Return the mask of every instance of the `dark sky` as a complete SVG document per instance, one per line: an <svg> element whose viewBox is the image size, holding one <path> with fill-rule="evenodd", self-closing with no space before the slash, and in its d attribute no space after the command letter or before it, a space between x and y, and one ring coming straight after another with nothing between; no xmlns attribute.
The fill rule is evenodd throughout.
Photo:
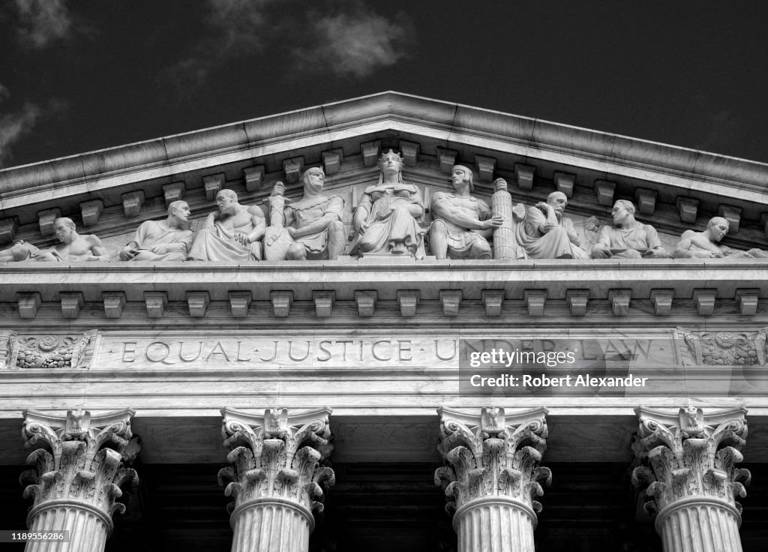
<svg viewBox="0 0 768 552"><path fill-rule="evenodd" d="M390 89L756 160L768 162L768 80L765 75L768 64L768 2L573 0L559 2L499 0L451 1L286 0L5 0L0 8L0 166L10 166L177 133Z"/></svg>

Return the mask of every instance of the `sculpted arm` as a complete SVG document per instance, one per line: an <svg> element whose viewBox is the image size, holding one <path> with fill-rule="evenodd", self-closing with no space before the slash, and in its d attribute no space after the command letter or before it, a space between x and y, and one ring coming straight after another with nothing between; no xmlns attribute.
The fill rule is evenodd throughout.
<svg viewBox="0 0 768 552"><path fill-rule="evenodd" d="M423 200L421 194L417 186L413 186L415 191L411 192L410 197L411 202L409 206L409 212L414 218L418 218L424 215Z"/></svg>
<svg viewBox="0 0 768 552"><path fill-rule="evenodd" d="M95 235L91 235L87 237L90 247L91 254L95 257L107 259L108 253L106 249L102 244L101 240Z"/></svg>
<svg viewBox="0 0 768 552"><path fill-rule="evenodd" d="M442 192L436 192L432 198L431 205L433 216L438 219L443 219L455 225L466 229L475 230L482 230L491 227L491 220L482 220L478 217L474 217L468 212L456 206L449 195Z"/></svg>
<svg viewBox="0 0 768 552"><path fill-rule="evenodd" d="M363 196L355 210L353 222L355 229L359 232L363 231L368 227L367 221L372 205L372 199L370 193L364 193Z"/></svg>
<svg viewBox="0 0 768 552"><path fill-rule="evenodd" d="M337 196L333 196L328 203L327 207L323 215L310 223L300 228L296 228L292 233L293 238L297 238L317 233L327 228L331 222L342 220L342 212L344 203L343 199Z"/></svg>
<svg viewBox="0 0 768 552"><path fill-rule="evenodd" d="M592 258L608 258L611 254L611 228L608 226L603 226L599 232L597 240L592 249L591 254Z"/></svg>
<svg viewBox="0 0 768 552"><path fill-rule="evenodd" d="M257 241L264 235L266 227L266 221L262 210L256 206L248 207L248 213L251 218L251 222L253 226L253 230L247 235L247 242L252 243Z"/></svg>
<svg viewBox="0 0 768 552"><path fill-rule="evenodd" d="M649 225L645 225L646 237L647 243L652 256L659 256L668 257L669 255L664 248L662 243L658 236L657 231L653 227Z"/></svg>
<svg viewBox="0 0 768 552"><path fill-rule="evenodd" d="M146 226L146 223L142 223L137 229L133 239L120 250L119 257L122 260L128 260L134 257L138 252L140 245L143 241L143 231Z"/></svg>

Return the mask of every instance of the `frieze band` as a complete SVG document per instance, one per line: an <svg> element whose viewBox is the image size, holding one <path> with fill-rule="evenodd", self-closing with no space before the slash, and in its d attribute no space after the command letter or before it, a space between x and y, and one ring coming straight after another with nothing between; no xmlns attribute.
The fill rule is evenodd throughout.
<svg viewBox="0 0 768 552"><path fill-rule="evenodd" d="M419 260L430 255L437 259L521 259L687 258L708 259L731 258L767 258L768 252L760 249L738 250L719 244L731 228L726 217L711 217L704 231L685 230L671 252L664 247L654 226L636 220L634 203L619 198L611 211L612 224L601 225L595 216L586 219L582 236L565 212L569 198L561 190L550 193L546 201L533 205L513 204L504 179L495 180L491 206L473 195L473 171L464 165L454 165L450 175L453 192L436 191L427 205L419 188L403 179L403 156L390 150L380 156L378 183L366 187L352 214L352 235L347 237L344 222L344 199L324 192L325 174L321 167L312 167L303 172L303 195L297 200L285 197L285 184L277 181L265 207L241 204L235 191L221 188L215 196L217 209L208 215L197 232L190 230L190 207L183 199L169 203L166 220L142 222L131 241L116 252L107 250L98 235L78 233L74 220L64 217L55 218L53 225L58 244L45 250L23 240L0 252L0 262L40 261L45 262L122 261L179 262L184 260L241 263L264 260L335 260L346 254L353 257L388 256L409 257Z"/></svg>

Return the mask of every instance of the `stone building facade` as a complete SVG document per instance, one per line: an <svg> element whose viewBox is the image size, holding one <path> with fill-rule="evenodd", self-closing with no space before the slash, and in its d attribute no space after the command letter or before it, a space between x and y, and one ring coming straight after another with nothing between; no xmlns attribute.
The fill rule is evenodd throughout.
<svg viewBox="0 0 768 552"><path fill-rule="evenodd" d="M0 529L69 530L69 543L29 543L28 550L416 551L759 551L768 544L764 527L768 446L767 427L768 247L768 165L392 92L385 93L0 171L0 398L0 494L5 522Z"/></svg>

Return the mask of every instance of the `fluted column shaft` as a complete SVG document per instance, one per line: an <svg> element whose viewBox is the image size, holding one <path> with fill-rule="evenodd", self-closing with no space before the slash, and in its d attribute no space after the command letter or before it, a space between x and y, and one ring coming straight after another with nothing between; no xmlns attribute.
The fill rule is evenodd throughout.
<svg viewBox="0 0 768 552"><path fill-rule="evenodd" d="M38 532L56 530L68 531L70 540L66 542L51 541L28 541L25 552L72 552L104 550L108 536L112 528L111 520L105 518L103 514L93 509L76 505L71 502L46 504L43 508L34 509L30 512L28 525L31 533Z"/></svg>
<svg viewBox="0 0 768 552"><path fill-rule="evenodd" d="M740 409L705 415L701 409L689 407L678 411L677 415L646 409L638 409L640 428L634 447L640 465L633 471L633 483L646 490L646 510L656 515L655 526L662 540L665 552L742 552L739 530L741 519L741 508L735 496L746 496L745 485L750 479L749 471L734 466L744 458L739 451L744 445L747 432L745 410Z"/></svg>
<svg viewBox="0 0 768 552"><path fill-rule="evenodd" d="M477 500L454 514L454 527L458 536L458 552L529 552L534 550L534 530L536 522L536 516L532 509L521 503L492 498Z"/></svg>
<svg viewBox="0 0 768 552"><path fill-rule="evenodd" d="M316 411L289 417L287 411L267 410L264 415L255 415L226 409L222 411L225 446L230 449L228 460L233 464L219 472L220 483L226 484L225 495L234 497L230 521L233 531L232 552L307 552L309 545L309 536L314 527L313 511L322 510L323 487L334 483L333 471L318 464L331 453L328 410Z"/></svg>
<svg viewBox="0 0 768 552"><path fill-rule="evenodd" d="M453 524L458 536L458 552L534 552L534 531L541 506L534 498L543 495L542 483L548 483L551 478L551 470L538 466L546 444L547 431L544 408L506 416L503 409L483 409L479 416L441 409L441 439L438 449L447 463L435 472L435 482L443 487L448 500L447 511L453 514Z"/></svg>
<svg viewBox="0 0 768 552"><path fill-rule="evenodd" d="M518 245L514 234L513 217L513 208L511 195L507 190L507 183L504 179L499 178L494 183L495 192L492 196L492 212L493 216L501 216L504 220L503 225L493 230L493 259L518 259Z"/></svg>
<svg viewBox="0 0 768 552"><path fill-rule="evenodd" d="M138 483L137 473L126 465L138 454L139 446L131 431L133 411L126 410L93 417L89 412L69 411L66 417L54 416L38 412L26 411L22 433L28 447L35 448L26 461L32 468L22 474L22 482L28 483L24 492L25 498L33 498L34 502L27 519L29 532L68 531L68 541L52 540L29 541L26 547L26 552L102 552L113 526L112 519L113 512L124 512L125 506L116 500L122 496L121 486Z"/></svg>
<svg viewBox="0 0 768 552"><path fill-rule="evenodd" d="M665 552L742 552L742 547L739 534L740 516L735 507L719 502L706 500L700 497L695 497L686 501L681 501L659 514L656 525L658 531L662 538Z"/></svg>

